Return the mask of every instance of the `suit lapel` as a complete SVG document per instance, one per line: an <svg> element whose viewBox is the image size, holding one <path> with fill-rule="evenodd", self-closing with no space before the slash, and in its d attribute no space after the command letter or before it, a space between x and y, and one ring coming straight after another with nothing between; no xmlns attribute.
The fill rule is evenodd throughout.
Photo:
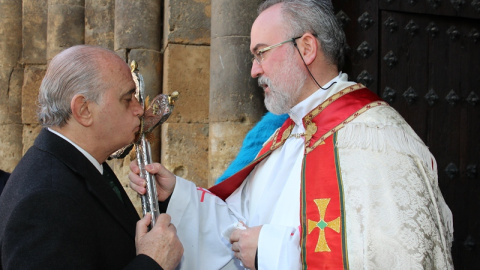
<svg viewBox="0 0 480 270"><path fill-rule="evenodd" d="M80 179L84 181L88 192L89 192L126 231L129 234L134 238L135 234L136 223L139 218L137 213L117 178L115 183L119 188L125 203L122 203L104 178L91 162L76 148L71 144L58 136L47 130L43 129L40 133L35 142L35 146L55 156L74 172L78 175ZM115 175L108 165L104 163L104 169Z"/></svg>
<svg viewBox="0 0 480 270"><path fill-rule="evenodd" d="M96 170L96 174L93 174L89 177L85 178L86 183L89 190L118 222L123 226L126 231L134 237L135 233L136 222L138 221L139 217L117 178L115 184L119 187L124 203L122 203L109 185L104 177ZM104 170L109 170L112 175L114 175L114 173L106 163L103 162Z"/></svg>

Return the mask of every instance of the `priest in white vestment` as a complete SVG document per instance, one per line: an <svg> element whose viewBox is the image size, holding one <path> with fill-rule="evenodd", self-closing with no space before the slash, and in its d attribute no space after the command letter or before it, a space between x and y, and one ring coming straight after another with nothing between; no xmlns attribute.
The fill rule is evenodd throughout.
<svg viewBox="0 0 480 270"><path fill-rule="evenodd" d="M171 216L185 251L179 267L183 269L322 269L326 268L375 269L452 269L451 246L453 229L451 212L444 201L437 182L437 171L435 159L418 136L396 111L378 98L370 97L344 118L338 119L356 100L352 95L361 92L370 95L365 87L348 80L347 74L340 72L346 40L338 24L329 1L285 0L267 1L259 8L260 14L252 25L250 50L254 56L251 73L265 92L265 103L268 110L277 114L288 113L290 118L265 145L243 177L233 176L220 184L210 190L199 188L189 181L174 175L158 163L147 166L147 170L156 175L160 201L168 201L167 213ZM138 175L138 167L132 162L131 187L141 193L145 193L144 182ZM313 198L318 207L313 212L320 212L320 219L302 211L308 208L309 198ZM339 121L323 134L317 132L325 126L316 123L317 115L327 122ZM313 157L326 144L331 144L334 155L322 157ZM315 177L315 168L331 170L328 177ZM327 219L326 212L338 209L338 220ZM311 184L317 185L319 190L301 189ZM335 168L323 167L326 161L335 163ZM329 188L333 186L332 198L338 198L336 202L330 201ZM225 193L225 186L232 190Z"/></svg>

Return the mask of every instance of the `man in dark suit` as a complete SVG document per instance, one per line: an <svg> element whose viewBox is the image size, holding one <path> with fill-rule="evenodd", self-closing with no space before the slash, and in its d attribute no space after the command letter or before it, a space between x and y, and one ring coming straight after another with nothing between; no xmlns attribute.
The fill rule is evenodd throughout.
<svg viewBox="0 0 480 270"><path fill-rule="evenodd" d="M170 215L161 214L154 227L149 232L150 214L140 220L133 206L115 175L105 161L114 151L132 142L138 130L143 109L135 97L135 85L127 64L113 52L98 47L79 45L65 50L52 59L42 82L39 95L39 119L44 128L12 173L8 183L0 198L0 237L1 264L4 270L17 269L174 269L181 259L183 248L176 234L176 229L170 222Z"/></svg>
<svg viewBox="0 0 480 270"><path fill-rule="evenodd" d="M11 174L2 170L0 170L0 194L1 194L8 179L10 175Z"/></svg>

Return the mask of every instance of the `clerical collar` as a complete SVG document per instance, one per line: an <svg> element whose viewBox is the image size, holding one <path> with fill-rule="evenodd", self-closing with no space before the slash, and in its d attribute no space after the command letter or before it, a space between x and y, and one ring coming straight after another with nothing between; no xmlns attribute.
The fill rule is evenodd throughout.
<svg viewBox="0 0 480 270"><path fill-rule="evenodd" d="M348 81L348 75L344 73L340 72L338 76L337 76L324 85L328 86L333 85L326 90L318 89L312 94L304 100L299 103L293 107L288 113L290 117L296 124L296 125L303 126L303 118L311 111L317 106L326 100L326 98L330 96L331 92L335 89L339 82Z"/></svg>
<svg viewBox="0 0 480 270"><path fill-rule="evenodd" d="M90 154L82 148L66 137L62 134L52 129L48 128L48 132L49 131L55 134L68 142L78 149L97 169L100 173L101 174L103 175L103 166Z"/></svg>

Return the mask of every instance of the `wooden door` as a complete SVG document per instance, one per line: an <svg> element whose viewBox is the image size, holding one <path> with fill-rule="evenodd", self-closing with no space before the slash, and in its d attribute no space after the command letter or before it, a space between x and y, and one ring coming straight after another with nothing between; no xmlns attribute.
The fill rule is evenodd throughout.
<svg viewBox="0 0 480 270"><path fill-rule="evenodd" d="M348 57L344 70L352 80L361 82L377 93L397 109L427 145L436 158L438 165L439 184L445 199L453 213L454 219L454 240L452 251L455 269L476 269L480 263L480 181L478 172L480 148L480 0L334 0L337 17L345 29L349 46Z"/></svg>

